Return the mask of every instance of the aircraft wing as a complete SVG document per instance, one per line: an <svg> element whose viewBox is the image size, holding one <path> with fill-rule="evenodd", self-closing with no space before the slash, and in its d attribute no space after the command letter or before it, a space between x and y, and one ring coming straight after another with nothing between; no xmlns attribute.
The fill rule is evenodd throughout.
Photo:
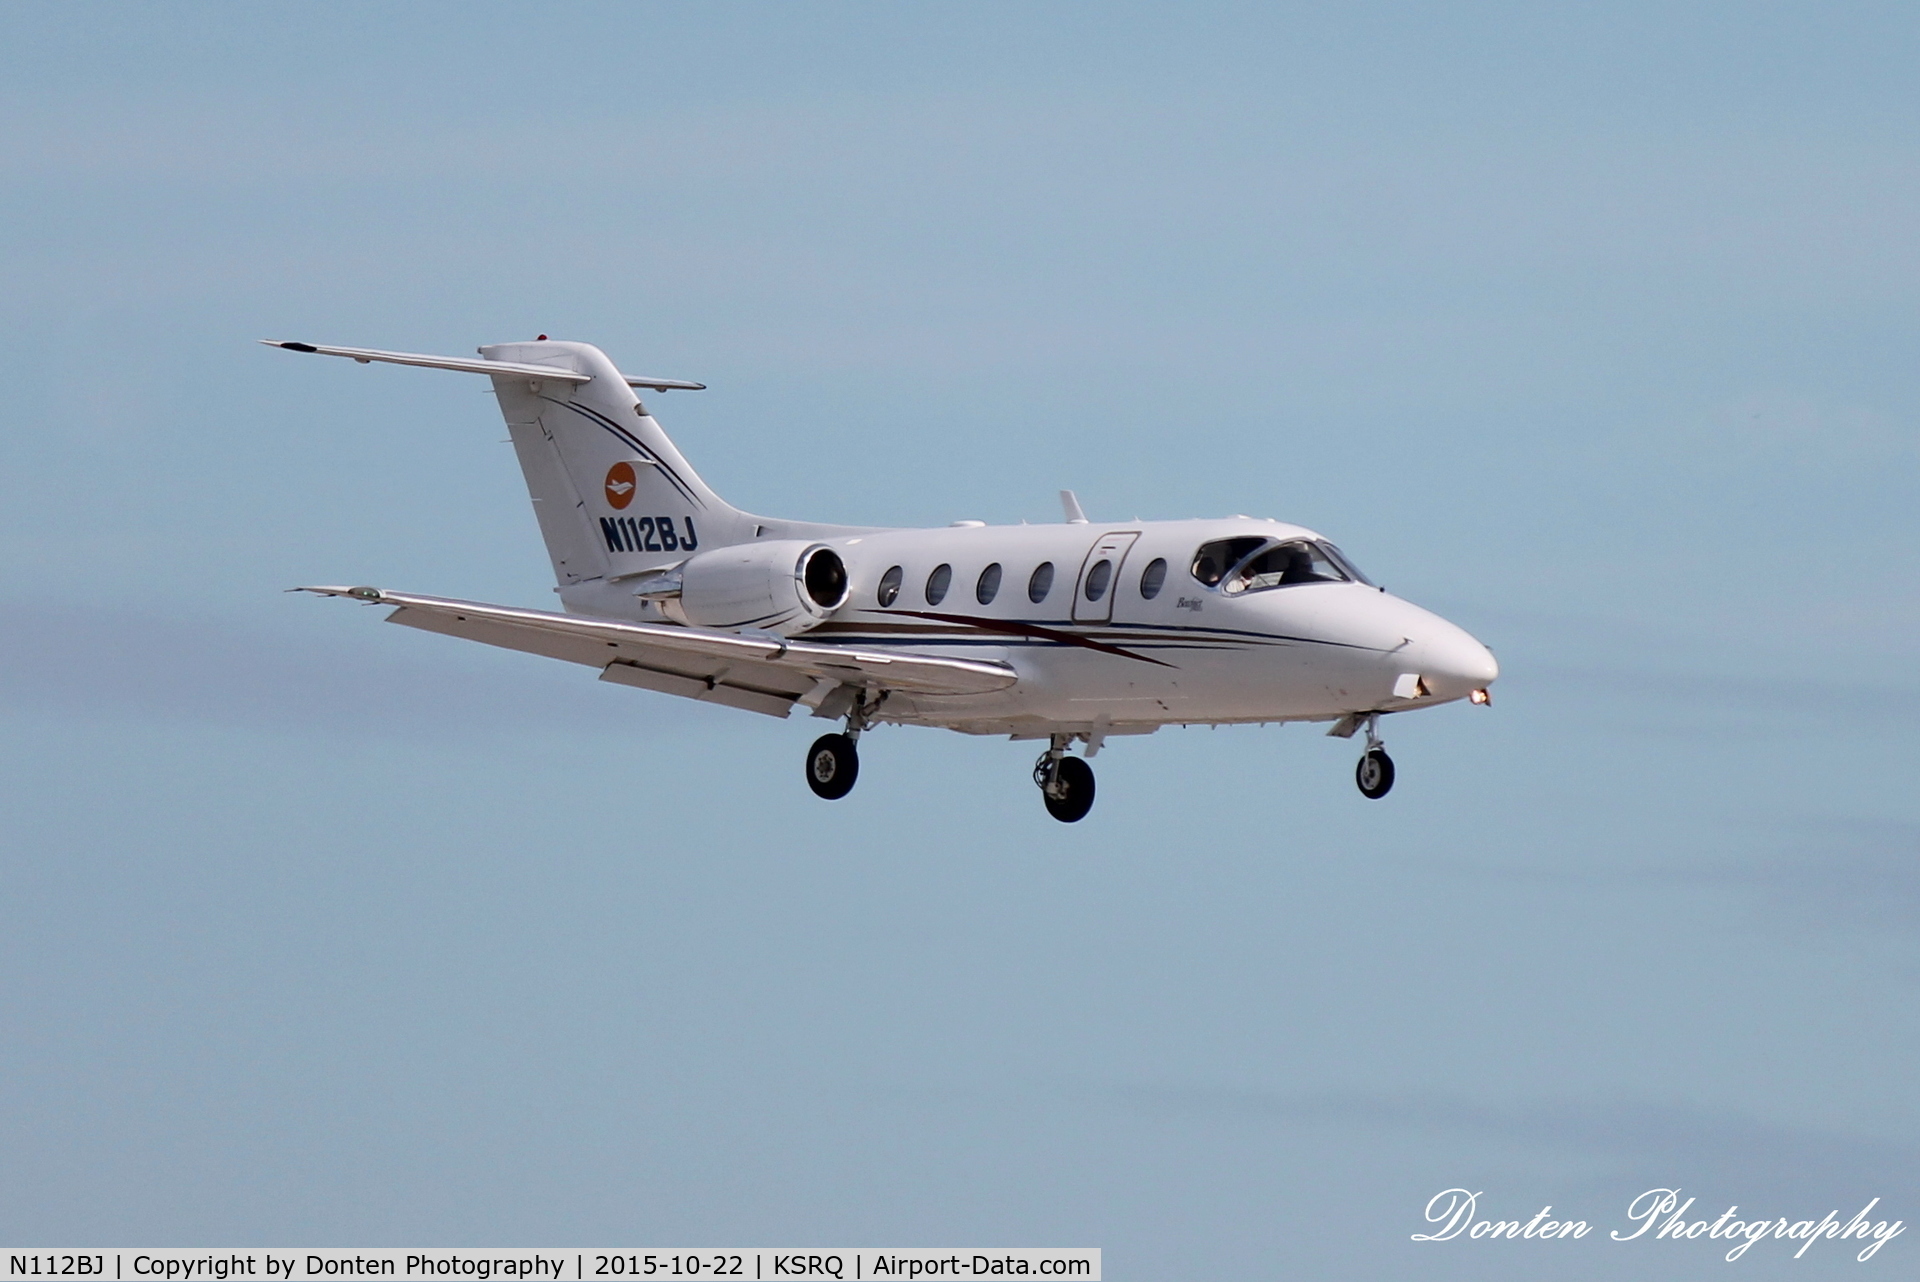
<svg viewBox="0 0 1920 1282"><path fill-rule="evenodd" d="M1017 673L1005 663L870 651L766 634L745 635L707 629L610 620L385 591L369 587L309 587L298 590L397 607L387 621L602 669L601 679L785 717L796 703L829 716L860 689L893 690L916 695L965 695L989 693L1015 684Z"/></svg>

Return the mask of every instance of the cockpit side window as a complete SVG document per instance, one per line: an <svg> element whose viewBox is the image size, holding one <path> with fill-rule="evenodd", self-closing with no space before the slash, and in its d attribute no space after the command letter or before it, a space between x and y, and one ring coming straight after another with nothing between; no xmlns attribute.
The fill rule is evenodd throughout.
<svg viewBox="0 0 1920 1282"><path fill-rule="evenodd" d="M1224 591L1234 594L1305 583L1349 581L1349 576L1317 543L1297 538L1276 543L1245 561L1222 586Z"/></svg>
<svg viewBox="0 0 1920 1282"><path fill-rule="evenodd" d="M1193 578L1210 587L1218 585L1241 560L1268 541L1260 537L1239 537L1210 542L1201 546L1196 553L1190 568Z"/></svg>

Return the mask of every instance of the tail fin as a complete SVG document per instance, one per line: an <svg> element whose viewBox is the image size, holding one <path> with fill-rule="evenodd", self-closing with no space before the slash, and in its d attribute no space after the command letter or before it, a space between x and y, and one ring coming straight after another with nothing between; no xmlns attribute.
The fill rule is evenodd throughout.
<svg viewBox="0 0 1920 1282"><path fill-rule="evenodd" d="M670 567L696 551L762 538L816 538L863 532L861 528L755 517L726 504L694 472L632 389L700 389L702 384L663 379L625 377L594 345L544 340L482 347L477 359L267 340L262 343L288 350L384 363L482 373L490 376L523 470L560 588ZM562 593L569 608L584 597Z"/></svg>
<svg viewBox="0 0 1920 1282"><path fill-rule="evenodd" d="M554 369L574 376L566 380L531 377L525 372L493 375L494 388L518 455L557 579L563 587L591 579L630 575L676 563L693 551L753 537L752 519L724 502L694 472L611 361L598 348L582 343L549 341L500 344L479 349L486 360Z"/></svg>

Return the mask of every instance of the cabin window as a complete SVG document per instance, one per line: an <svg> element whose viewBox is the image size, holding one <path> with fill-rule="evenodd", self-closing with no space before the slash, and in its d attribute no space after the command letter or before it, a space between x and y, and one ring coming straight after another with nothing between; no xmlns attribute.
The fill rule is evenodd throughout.
<svg viewBox="0 0 1920 1282"><path fill-rule="evenodd" d="M1164 558L1154 558L1142 573L1139 586L1140 595L1143 599L1152 600L1159 594L1164 584L1168 565Z"/></svg>
<svg viewBox="0 0 1920 1282"><path fill-rule="evenodd" d="M930 574L925 587L925 599L929 605L938 605L945 599L951 585L952 569L949 564L941 564Z"/></svg>
<svg viewBox="0 0 1920 1282"><path fill-rule="evenodd" d="M976 584L976 599L982 605L991 604L997 595L1001 584L1003 571L1000 563L994 563L987 566L981 573Z"/></svg>
<svg viewBox="0 0 1920 1282"><path fill-rule="evenodd" d="M1321 546L1307 540L1288 540L1270 545L1234 570L1223 585L1223 590L1231 594L1266 590L1275 587L1318 582L1347 582L1349 577Z"/></svg>
<svg viewBox="0 0 1920 1282"><path fill-rule="evenodd" d="M1033 572L1029 580L1028 595L1031 602L1038 604L1044 601L1050 592L1056 570L1052 562L1042 562Z"/></svg>
<svg viewBox="0 0 1920 1282"><path fill-rule="evenodd" d="M1241 537L1214 541L1203 545L1197 552L1191 566L1191 573L1195 579L1207 586L1217 586L1241 560L1264 545L1268 541L1259 537Z"/></svg>
<svg viewBox="0 0 1920 1282"><path fill-rule="evenodd" d="M877 604L882 608L891 607L897 599L902 585L904 574L902 566L895 565L887 570L880 579L876 593Z"/></svg>
<svg viewBox="0 0 1920 1282"><path fill-rule="evenodd" d="M1097 602L1104 597L1111 582L1113 568L1111 560L1102 559L1091 568L1086 577L1084 588L1087 601Z"/></svg>

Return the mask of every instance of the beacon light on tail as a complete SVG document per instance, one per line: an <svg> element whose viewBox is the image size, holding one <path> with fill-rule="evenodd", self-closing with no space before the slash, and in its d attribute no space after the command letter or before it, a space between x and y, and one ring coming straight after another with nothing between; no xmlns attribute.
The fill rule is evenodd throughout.
<svg viewBox="0 0 1920 1282"><path fill-rule="evenodd" d="M1325 721L1336 738L1366 732L1355 780L1366 797L1384 797L1395 774L1378 733L1381 716L1463 700L1486 705L1499 668L1489 650L1458 627L1373 585L1339 548L1312 530L1267 519L1091 522L1071 492L1061 492L1065 521L1051 525L866 528L757 517L726 504L691 468L635 391L700 390L699 382L623 375L597 347L542 339L490 346L468 359L274 341L285 350L488 375L520 461L558 584L561 614L350 586L305 589L393 607L389 621L597 668L605 681L781 717L800 711L843 724L808 749L805 779L821 798L845 797L857 779L859 737L877 724L922 725L1047 743L1032 772L1050 815L1071 823L1089 813L1096 783L1088 762L1112 737L1149 734L1166 725Z"/></svg>

